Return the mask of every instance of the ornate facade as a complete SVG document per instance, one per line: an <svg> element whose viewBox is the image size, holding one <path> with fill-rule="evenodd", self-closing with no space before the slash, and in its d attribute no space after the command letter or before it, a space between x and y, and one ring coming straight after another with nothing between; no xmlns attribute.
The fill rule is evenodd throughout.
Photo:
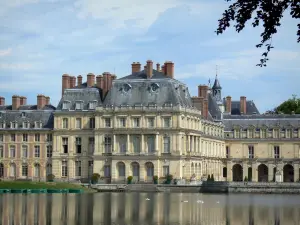
<svg viewBox="0 0 300 225"><path fill-rule="evenodd" d="M253 101L247 101L245 97L241 97L240 101L231 101L230 97L222 99L221 87L217 77L212 88L206 85L198 86L198 97L191 97L187 86L174 78L174 64L168 60L161 68L159 64L153 69L153 62L149 60L142 71L140 63L133 62L131 74L119 79L114 75L106 72L101 75L88 74L86 83L82 81L82 76L75 77L64 74L62 78L62 97L57 107L52 106L48 97L38 94L37 105L27 105L25 97L13 96L12 105L5 105L4 98L0 98L0 176L6 179L46 179L47 174L54 174L57 179L68 181L79 180L86 182L94 172L113 182L124 182L128 176L133 176L135 182L151 182L153 176L164 177L171 173L175 178L185 178L189 180L192 176L201 179L213 174L215 180L242 181L245 176L254 181L262 181L275 179L273 171L283 174L284 181L295 181L299 179L299 125L300 117L295 115L286 115L272 116L260 115Z"/></svg>

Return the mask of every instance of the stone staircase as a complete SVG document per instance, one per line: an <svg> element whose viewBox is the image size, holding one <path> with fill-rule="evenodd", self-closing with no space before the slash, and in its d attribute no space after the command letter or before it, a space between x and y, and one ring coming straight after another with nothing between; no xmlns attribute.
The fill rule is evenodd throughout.
<svg viewBox="0 0 300 225"><path fill-rule="evenodd" d="M151 184L128 184L126 188L126 191L143 192L157 192L157 185Z"/></svg>

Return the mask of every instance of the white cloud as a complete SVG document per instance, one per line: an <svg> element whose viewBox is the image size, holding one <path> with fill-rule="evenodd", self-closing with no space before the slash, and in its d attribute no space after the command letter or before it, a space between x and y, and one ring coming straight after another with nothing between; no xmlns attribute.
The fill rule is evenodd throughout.
<svg viewBox="0 0 300 225"><path fill-rule="evenodd" d="M28 70L34 67L33 66L32 64L24 63L0 63L0 69L7 70Z"/></svg>
<svg viewBox="0 0 300 225"><path fill-rule="evenodd" d="M7 48L9 49L0 50L0 57L10 55L12 53L12 49L11 48Z"/></svg>

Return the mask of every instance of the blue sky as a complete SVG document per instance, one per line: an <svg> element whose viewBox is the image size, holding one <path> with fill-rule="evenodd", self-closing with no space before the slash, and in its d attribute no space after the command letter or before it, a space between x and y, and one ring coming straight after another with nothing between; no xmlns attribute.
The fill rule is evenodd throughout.
<svg viewBox="0 0 300 225"><path fill-rule="evenodd" d="M254 100L261 112L274 107L295 94L299 96L300 72L300 46L296 41L297 21L292 19L288 15L284 17L279 32L273 39L274 49L271 53L267 68L256 67L263 49L256 49L255 45L260 42L260 34L261 28L254 28L249 27L239 34L232 28L219 37L214 32L217 26L217 21L229 3L222 0L166 0L162 1L154 0L149 1L139 0L112 0L108 1L88 0L0 0L0 96L5 96L7 105L11 103L11 96L15 94L27 96L29 104L36 104L36 94L44 94L50 96L52 104L57 105L61 95L61 75L66 73L76 76L80 74L86 79L86 74L91 72L97 75L106 72L116 73L118 77L128 75L131 70L131 63L136 60L143 64L149 59L153 60L155 64L170 60L175 63L175 78L187 84L192 95L196 95L198 84L207 84L209 77L213 81L217 64L219 68L219 77L224 97L229 95L238 100L240 96L245 96L250 100Z"/></svg>

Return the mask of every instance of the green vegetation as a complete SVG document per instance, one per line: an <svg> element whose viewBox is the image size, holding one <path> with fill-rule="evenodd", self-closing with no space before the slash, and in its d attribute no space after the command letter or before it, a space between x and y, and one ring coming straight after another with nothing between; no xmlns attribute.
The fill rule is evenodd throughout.
<svg viewBox="0 0 300 225"><path fill-rule="evenodd" d="M98 182L100 178L100 174L96 173L92 174L92 175L91 179L93 184L99 183Z"/></svg>
<svg viewBox="0 0 300 225"><path fill-rule="evenodd" d="M133 176L128 176L127 179L127 183L130 184L132 183Z"/></svg>
<svg viewBox="0 0 300 225"><path fill-rule="evenodd" d="M292 98L289 99L280 104L280 105L272 110L270 110L266 111L266 114L300 114L300 98L296 98L298 97L295 95L293 95Z"/></svg>

